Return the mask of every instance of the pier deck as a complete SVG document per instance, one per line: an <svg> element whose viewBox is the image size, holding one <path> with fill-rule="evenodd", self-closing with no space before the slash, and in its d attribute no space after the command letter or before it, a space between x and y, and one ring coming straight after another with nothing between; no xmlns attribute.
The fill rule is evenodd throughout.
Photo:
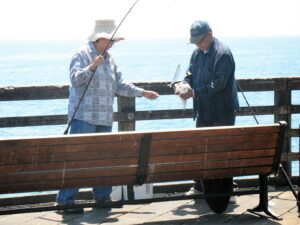
<svg viewBox="0 0 300 225"><path fill-rule="evenodd" d="M247 209L255 207L258 203L258 195L250 195L237 197L237 202L230 204L225 214L219 215L212 212L207 206L204 200L186 200L135 205L126 205L122 208L106 209L97 209L95 210L86 208L84 214L76 215L63 215L54 211L0 216L0 225L30 225L35 224L48 225L69 224L67 225L110 224L116 225L141 224L153 225L160 224L168 225L213 224L225 224L236 225L240 224L247 225L245 224L258 225L263 224L280 225L296 225L300 224L300 219L298 216L296 201L291 191L286 187L282 188L276 188L275 191L269 192L269 196L271 200L269 203L272 210L284 220L276 221L251 214L247 212Z"/></svg>

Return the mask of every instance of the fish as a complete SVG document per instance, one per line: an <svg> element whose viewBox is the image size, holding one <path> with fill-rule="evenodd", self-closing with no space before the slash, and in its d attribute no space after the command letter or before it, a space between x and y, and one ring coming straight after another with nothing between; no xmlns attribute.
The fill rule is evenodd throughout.
<svg viewBox="0 0 300 225"><path fill-rule="evenodd" d="M184 94L187 93L190 89L191 91L191 86L186 82L179 82L175 84L174 85L174 92L175 94L181 96L179 95ZM182 101L183 105L183 109L186 109L186 102L188 101L180 97Z"/></svg>

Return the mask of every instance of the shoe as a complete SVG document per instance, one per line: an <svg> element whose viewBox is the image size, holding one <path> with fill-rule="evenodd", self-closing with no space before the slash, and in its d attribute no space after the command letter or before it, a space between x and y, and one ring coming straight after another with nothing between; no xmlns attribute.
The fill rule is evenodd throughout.
<svg viewBox="0 0 300 225"><path fill-rule="evenodd" d="M84 212L83 208L70 208L68 209L64 209L63 212L65 214L82 214Z"/></svg>
<svg viewBox="0 0 300 225"><path fill-rule="evenodd" d="M230 203L234 203L234 205L237 201L237 197L235 196L231 196L229 201ZM237 190L238 189L238 185L234 180L233 182L233 190Z"/></svg>
<svg viewBox="0 0 300 225"><path fill-rule="evenodd" d="M83 208L65 208L67 209L57 210L60 211L64 214L81 214L85 211L84 210ZM75 204L56 204L56 206L75 206Z"/></svg>
<svg viewBox="0 0 300 225"><path fill-rule="evenodd" d="M96 203L103 204L107 203L111 203L112 201L111 197L109 196L104 198L98 199L96 199Z"/></svg>
<svg viewBox="0 0 300 225"><path fill-rule="evenodd" d="M107 208L107 206L102 206L105 205L112 203L111 197L109 195L108 197L101 199L96 199L95 202L95 206L92 207L95 208L105 208L103 207Z"/></svg>
<svg viewBox="0 0 300 225"><path fill-rule="evenodd" d="M229 202L232 203L236 203L237 201L236 196L231 196Z"/></svg>
<svg viewBox="0 0 300 225"><path fill-rule="evenodd" d="M189 195L187 196L194 195L198 195L202 193L195 188L193 186L189 191L185 192L185 195Z"/></svg>
<svg viewBox="0 0 300 225"><path fill-rule="evenodd" d="M233 182L233 187L234 189L238 189L238 185L234 180Z"/></svg>

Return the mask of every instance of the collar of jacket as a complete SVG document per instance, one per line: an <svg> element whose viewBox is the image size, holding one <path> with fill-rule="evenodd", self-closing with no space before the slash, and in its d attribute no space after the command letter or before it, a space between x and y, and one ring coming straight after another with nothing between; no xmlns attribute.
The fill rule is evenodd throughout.
<svg viewBox="0 0 300 225"><path fill-rule="evenodd" d="M208 51L206 52L200 49L198 49L197 54L201 53L200 52L204 55L211 55L215 44L215 39L213 36L211 44Z"/></svg>

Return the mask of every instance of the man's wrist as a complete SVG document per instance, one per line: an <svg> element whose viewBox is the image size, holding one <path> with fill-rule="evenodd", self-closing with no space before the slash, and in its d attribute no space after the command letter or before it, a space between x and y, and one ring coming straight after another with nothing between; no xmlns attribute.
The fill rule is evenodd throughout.
<svg viewBox="0 0 300 225"><path fill-rule="evenodd" d="M94 72L95 71L95 67L92 65L89 66L89 71Z"/></svg>

